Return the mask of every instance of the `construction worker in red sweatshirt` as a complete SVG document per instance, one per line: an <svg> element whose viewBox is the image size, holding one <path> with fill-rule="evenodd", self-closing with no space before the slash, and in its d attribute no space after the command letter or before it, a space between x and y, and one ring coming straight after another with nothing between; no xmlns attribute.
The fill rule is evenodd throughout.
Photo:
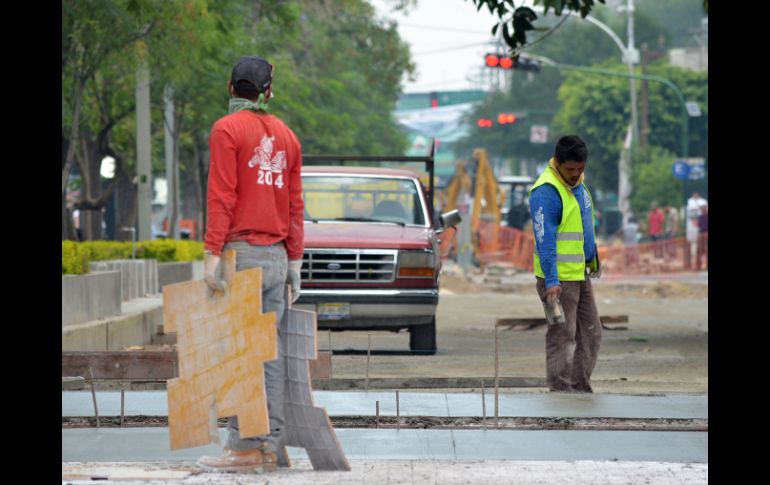
<svg viewBox="0 0 770 485"><path fill-rule="evenodd" d="M286 308L284 284L291 283L293 302L299 297L304 230L301 176L301 146L295 134L277 117L269 113L268 103L272 94L273 66L259 56L242 57L234 67L227 87L230 94L229 114L216 121L210 133L210 164L208 182L208 205L205 247L204 281L214 291L223 289L219 264L222 250L236 250L236 271L262 267L262 297L263 313L276 312L276 327L281 326ZM285 422L283 410L284 374L279 333L277 340L278 359L265 363L265 387L267 395L270 433L264 436L243 438L239 436L237 417L229 417L228 436L223 455L217 457L202 457L197 463L206 470L238 472L275 470L277 462L276 452L280 447Z"/></svg>

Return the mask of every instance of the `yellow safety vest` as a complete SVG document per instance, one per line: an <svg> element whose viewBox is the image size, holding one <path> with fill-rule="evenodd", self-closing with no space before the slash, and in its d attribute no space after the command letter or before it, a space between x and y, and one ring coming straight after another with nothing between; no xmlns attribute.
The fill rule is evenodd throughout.
<svg viewBox="0 0 770 485"><path fill-rule="evenodd" d="M560 181L558 176L549 164L530 190L530 197L533 190L544 184L550 184L557 189L562 201L562 218L557 230L556 250L557 254L557 272L559 281L584 281L586 274L586 265L584 251L584 240L582 220L579 206L576 196ZM533 268L536 276L545 278L540 262L539 256L535 247ZM593 202L589 191L586 186L582 184L585 191L591 201L591 210L593 219ZM535 227L534 222L544 223L540 221L533 221L533 230Z"/></svg>

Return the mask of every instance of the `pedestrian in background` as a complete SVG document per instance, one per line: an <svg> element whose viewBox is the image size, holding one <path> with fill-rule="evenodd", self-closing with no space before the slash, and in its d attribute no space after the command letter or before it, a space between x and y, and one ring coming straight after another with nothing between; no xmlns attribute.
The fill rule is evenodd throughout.
<svg viewBox="0 0 770 485"><path fill-rule="evenodd" d="M654 253L656 257L661 258L663 257L663 249L661 243L663 237L664 229L665 216L662 210L658 206L656 201L652 201L647 216L648 234L652 243L654 244Z"/></svg>

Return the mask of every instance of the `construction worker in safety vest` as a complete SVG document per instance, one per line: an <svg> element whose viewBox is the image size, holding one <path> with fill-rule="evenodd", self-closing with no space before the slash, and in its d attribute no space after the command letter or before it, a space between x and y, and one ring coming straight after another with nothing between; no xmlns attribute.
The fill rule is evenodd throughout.
<svg viewBox="0 0 770 485"><path fill-rule="evenodd" d="M577 135L567 135L558 140L553 157L530 191L530 208L535 239L534 266L537 290L546 311L549 323L546 335L546 360L547 382L551 392L592 392L590 378L596 363L601 341L602 329L590 280L586 276L599 277L600 269L593 225L593 205L591 195L583 182L588 153L586 145Z"/></svg>

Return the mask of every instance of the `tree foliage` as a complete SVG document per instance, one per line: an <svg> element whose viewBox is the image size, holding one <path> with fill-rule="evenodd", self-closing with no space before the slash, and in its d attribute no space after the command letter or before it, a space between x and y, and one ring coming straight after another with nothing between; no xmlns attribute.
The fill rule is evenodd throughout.
<svg viewBox="0 0 770 485"><path fill-rule="evenodd" d="M581 73L567 79L558 92L563 105L555 120L557 131L578 133L589 144L591 175L597 185L604 190L614 190L618 184L617 163L630 118L628 83L626 78ZM650 67L649 72L672 81L684 94L686 100L698 102L703 113L701 117L688 119L689 143L688 155L708 157L708 90L707 73L699 73L657 63ZM672 89L659 82L649 82L649 122L651 129L649 142L681 156L682 106ZM599 66L619 72L624 72L624 66L610 61Z"/></svg>
<svg viewBox="0 0 770 485"><path fill-rule="evenodd" d="M65 205L66 182L73 162L78 165L84 191L79 207L93 215L93 237L99 237L100 215L109 192L104 192L98 170L102 158L108 154L118 159L120 171L113 182L121 188L121 203L129 209L120 225L133 225L135 151L134 89L138 62L146 62L151 71L152 127L152 157L155 170L163 169L164 89L173 87L176 150L182 172L196 177L198 186L205 185L208 130L215 120L227 113L228 94L226 88L232 66L243 55L260 55L275 64L274 93L270 106L299 136L304 152L399 153L407 142L392 116L403 74L414 72L407 45L399 38L395 25L376 19L374 8L365 0L330 0L323 2L299 0L68 0L62 2L62 190L63 238L73 237L64 222L70 218ZM413 0L392 0L395 8L408 9L414 4Z"/></svg>
<svg viewBox="0 0 770 485"><path fill-rule="evenodd" d="M659 206L671 205L677 207L683 204L682 186L683 182L672 176L672 161L676 158L673 152L659 146L649 146L635 151L632 169L632 182L633 192L631 198L631 208L640 217L646 213L653 201Z"/></svg>
<svg viewBox="0 0 770 485"><path fill-rule="evenodd" d="M486 6L489 11L501 19L492 27L491 32L494 36L501 30L503 39L517 57L520 50L528 45L528 32L539 29L532 23L538 18L536 13L530 8L526 6L516 7L514 0L471 0L478 10ZM596 6L595 0L534 0L534 5L543 5L544 15L551 11L559 17L565 11L578 13L584 19ZM666 2L665 13L672 9L677 9L676 5L672 7L670 2ZM708 15L708 0L703 0L703 11ZM605 0L596 0L604 5ZM675 4L682 2L672 2ZM676 27L681 28L681 24Z"/></svg>
<svg viewBox="0 0 770 485"><path fill-rule="evenodd" d="M527 45L527 32L537 29L532 22L538 18L534 10L526 6L515 7L514 0L471 0L478 10L486 6L490 13L497 15L501 21L493 26L491 31L494 36L500 29L503 39L517 57L519 50ZM565 8L569 11L577 12L584 18L590 13L595 4L595 0L535 0L534 5L542 4L544 8L544 15L549 13L552 9L555 15L560 16ZM601 3L605 3L605 0L597 0Z"/></svg>

